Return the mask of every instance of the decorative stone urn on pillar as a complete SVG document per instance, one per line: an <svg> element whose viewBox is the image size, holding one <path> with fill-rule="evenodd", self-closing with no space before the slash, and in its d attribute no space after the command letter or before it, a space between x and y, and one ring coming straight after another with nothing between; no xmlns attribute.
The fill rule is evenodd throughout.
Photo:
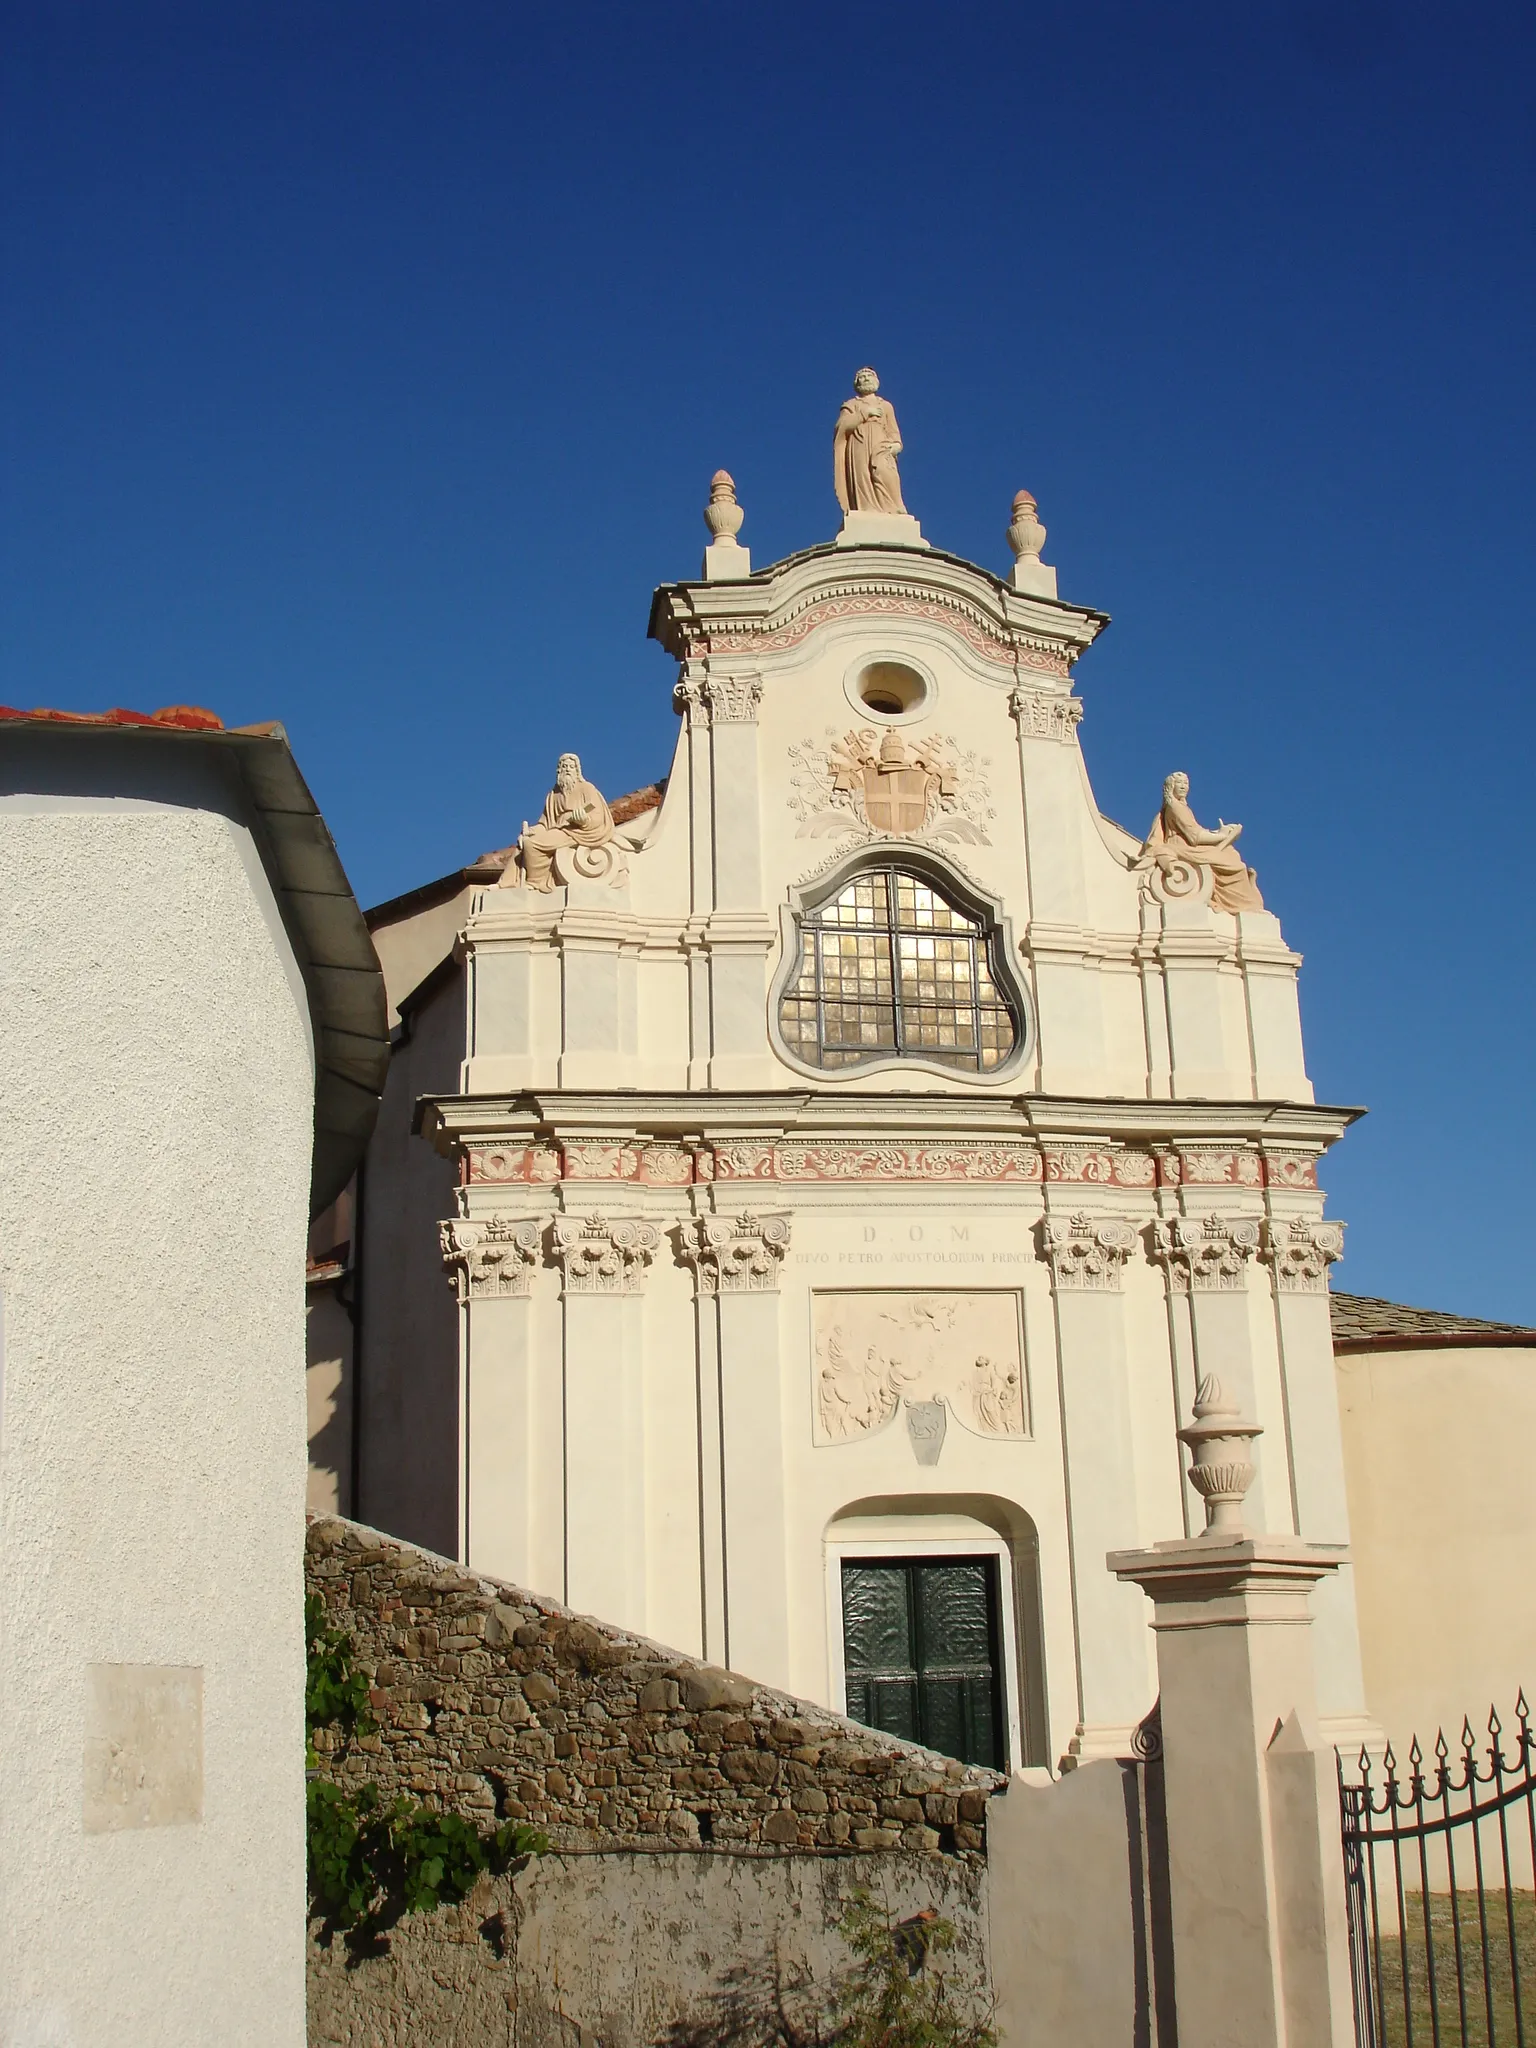
<svg viewBox="0 0 1536 2048"><path fill-rule="evenodd" d="M1345 1559L1344 1549L1256 1533L1243 1525L1243 1500L1256 1475L1249 1448L1260 1432L1207 1376L1199 1386L1192 1422L1177 1433L1192 1451L1190 1481L1206 1503L1207 1525L1201 1535L1109 1555L1109 1570L1142 1588L1155 1603L1175 1991L1179 2048L1351 2048L1353 2021L1334 1762L1318 1738L1309 1595Z"/></svg>
<svg viewBox="0 0 1536 2048"><path fill-rule="evenodd" d="M1038 516L1037 501L1029 491L1021 489L1014 497L1011 510L1012 516L1005 534L1015 562L1011 580L1014 588L1025 593L1055 599L1058 594L1056 569L1041 562L1040 556L1048 533Z"/></svg>
<svg viewBox="0 0 1536 2048"><path fill-rule="evenodd" d="M734 479L722 468L711 478L710 497L702 515L712 538L704 554L702 574L707 581L743 580L750 576L750 552L737 539L746 515L737 500Z"/></svg>
<svg viewBox="0 0 1536 2048"><path fill-rule="evenodd" d="M1200 1379L1193 1408L1194 1420L1176 1433L1192 1450L1190 1482L1206 1504L1206 1539L1220 1541L1243 1535L1242 1503L1257 1474L1248 1456L1248 1446L1262 1431L1258 1425L1243 1422L1240 1409L1225 1396L1220 1382L1211 1375Z"/></svg>

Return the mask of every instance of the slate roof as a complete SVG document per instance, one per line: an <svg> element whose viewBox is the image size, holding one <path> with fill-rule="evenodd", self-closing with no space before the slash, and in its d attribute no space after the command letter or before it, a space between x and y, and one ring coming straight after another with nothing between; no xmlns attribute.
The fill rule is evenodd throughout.
<svg viewBox="0 0 1536 2048"><path fill-rule="evenodd" d="M1536 1348L1536 1329L1417 1308L1383 1299L1332 1291L1329 1298L1334 1353L1488 1346L1523 1346Z"/></svg>

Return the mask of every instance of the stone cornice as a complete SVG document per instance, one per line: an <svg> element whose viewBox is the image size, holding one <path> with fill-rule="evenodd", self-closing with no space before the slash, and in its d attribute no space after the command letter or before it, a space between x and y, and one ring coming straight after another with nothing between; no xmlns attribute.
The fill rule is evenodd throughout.
<svg viewBox="0 0 1536 2048"><path fill-rule="evenodd" d="M664 584L654 595L649 632L680 661L703 659L734 668L740 659L791 651L820 625L855 616L876 623L883 617L926 618L958 634L978 657L1010 670L1065 677L1076 658L1108 623L1107 615L1091 609L1018 593L990 572L943 551L880 547L850 549L829 545L801 552L742 581Z"/></svg>
<svg viewBox="0 0 1536 2048"><path fill-rule="evenodd" d="M446 1154L471 1136L531 1144L552 1133L607 1134L612 1141L643 1139L770 1139L932 1142L1023 1141L1042 1149L1130 1146L1208 1151L1241 1146L1286 1157L1320 1155L1364 1112L1359 1109L1295 1103L1113 1100L1035 1095L980 1097L945 1092L899 1093L830 1089L772 1091L529 1091L517 1094L425 1096L418 1101L415 1127Z"/></svg>

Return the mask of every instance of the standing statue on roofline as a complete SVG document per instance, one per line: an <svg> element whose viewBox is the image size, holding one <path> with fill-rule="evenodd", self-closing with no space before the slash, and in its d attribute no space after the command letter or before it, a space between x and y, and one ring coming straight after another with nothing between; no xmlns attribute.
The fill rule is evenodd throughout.
<svg viewBox="0 0 1536 2048"><path fill-rule="evenodd" d="M879 380L873 369L866 367L856 372L853 396L842 404L834 432L834 483L842 511L906 515L896 461L903 443L891 403L878 396Z"/></svg>

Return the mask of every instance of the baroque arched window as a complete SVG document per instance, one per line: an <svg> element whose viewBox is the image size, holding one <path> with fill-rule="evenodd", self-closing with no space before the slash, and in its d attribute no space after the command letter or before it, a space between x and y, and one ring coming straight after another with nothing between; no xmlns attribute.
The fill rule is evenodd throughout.
<svg viewBox="0 0 1536 2048"><path fill-rule="evenodd" d="M907 1056L977 1073L989 1073L1009 1061L1019 1041L1019 1015L993 969L992 938L982 920L953 903L929 878L892 864L864 869L818 907L800 917L800 956L780 999L780 1028L789 1051L810 1066L839 1069Z"/></svg>

